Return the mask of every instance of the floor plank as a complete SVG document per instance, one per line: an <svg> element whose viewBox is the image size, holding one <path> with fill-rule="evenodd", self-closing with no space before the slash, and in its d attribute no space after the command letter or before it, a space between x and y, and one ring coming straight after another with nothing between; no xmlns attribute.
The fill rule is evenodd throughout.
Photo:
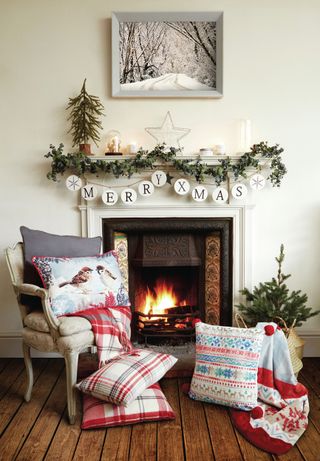
<svg viewBox="0 0 320 461"><path fill-rule="evenodd" d="M78 393L78 411L75 425L69 425L67 417L64 363L62 359L34 359L35 384L31 402L27 403L23 401L26 379L21 359L0 360L0 377L6 377L1 383L2 397L0 401L0 461L39 461L43 459L47 461L70 461L74 460L99 461L241 461L320 461L320 359L304 359L304 367L298 378L309 390L310 411L309 426L296 445L286 455L278 456L266 453L256 448L243 438L233 427L226 408L194 401L181 392L181 383L187 380L166 379L161 382L161 386L176 415L175 420L104 429L81 431L81 399Z"/></svg>
<svg viewBox="0 0 320 461"><path fill-rule="evenodd" d="M187 380L179 380L179 393L181 412L182 424L186 457L188 461L213 461L214 459L204 409L202 403L191 399L181 391L181 385Z"/></svg>
<svg viewBox="0 0 320 461"><path fill-rule="evenodd" d="M13 361L15 360L10 361L0 374L0 399L2 399L5 394L8 390L13 382L17 379L20 374L24 372L24 363L22 359L17 360L19 361Z"/></svg>
<svg viewBox="0 0 320 461"><path fill-rule="evenodd" d="M301 383L307 388L308 392L309 405L310 407L309 418L313 423L320 435L320 400L312 388L302 375L300 376L299 377L299 382Z"/></svg>
<svg viewBox="0 0 320 461"><path fill-rule="evenodd" d="M0 460L7 461L15 458L28 435L41 410L43 405L51 391L63 367L63 362L58 359L50 359L49 363L34 385L31 401L23 403L11 421L8 427L0 439L1 449L0 456Z"/></svg>
<svg viewBox="0 0 320 461"><path fill-rule="evenodd" d="M156 461L157 457L157 422L151 423L143 423L132 426L132 432L130 450L130 461Z"/></svg>
<svg viewBox="0 0 320 461"><path fill-rule="evenodd" d="M129 461L130 446L131 438L132 426L124 426L122 427L109 428L108 427L101 458L101 461Z"/></svg>
<svg viewBox="0 0 320 461"><path fill-rule="evenodd" d="M248 441L236 430L235 432L243 457L244 461L271 461L273 456L269 454L262 450L261 450L253 445Z"/></svg>
<svg viewBox="0 0 320 461"><path fill-rule="evenodd" d="M4 358L0 357L0 374L2 371L6 366L9 363L10 359L11 358Z"/></svg>
<svg viewBox="0 0 320 461"><path fill-rule="evenodd" d="M166 379L161 381L160 385L164 393L176 416L175 420L161 422L158 426L157 461L179 461L184 459L183 438L181 423L180 408L178 382L174 379Z"/></svg>
<svg viewBox="0 0 320 461"><path fill-rule="evenodd" d="M72 459L75 461L89 461L100 460L101 455L104 443L106 433L106 429L90 429L92 430L83 431L81 432L77 446L74 454Z"/></svg>
<svg viewBox="0 0 320 461"><path fill-rule="evenodd" d="M309 422L308 428L298 441L297 446L304 457L308 461L319 461L320 457L320 439L319 434L313 424Z"/></svg>
<svg viewBox="0 0 320 461"><path fill-rule="evenodd" d="M317 359L306 358L304 359L303 360L304 366L301 371L300 370L299 376L303 377L308 384L313 390L320 399L320 360L318 363Z"/></svg>
<svg viewBox="0 0 320 461"><path fill-rule="evenodd" d="M81 432L80 424L81 424L82 413L81 408L82 402L79 394L77 394L77 413L75 423L76 424L70 425L68 419L68 413L66 408L63 413L63 414L50 446L45 457L45 461L71 461L73 457Z"/></svg>
<svg viewBox="0 0 320 461"><path fill-rule="evenodd" d="M276 461L305 461L305 459L297 447L298 446L293 446L286 454L282 455L273 455L273 459Z"/></svg>
<svg viewBox="0 0 320 461"><path fill-rule="evenodd" d="M236 437L232 423L229 416L229 412L222 406L211 404L205 404L204 407L206 415L209 432L215 457L215 461L242 461L243 457Z"/></svg>
<svg viewBox="0 0 320 461"><path fill-rule="evenodd" d="M8 391L0 401L0 437L4 431L6 427L14 416L19 407L23 404L24 400L24 394L27 380L25 372L22 372L18 377L12 384L9 388ZM34 382L36 382L40 374L48 363L48 359L36 359L33 364L34 374Z"/></svg>
<svg viewBox="0 0 320 461"><path fill-rule="evenodd" d="M66 379L64 369L63 369L53 390L45 404L25 443L24 444L16 459L17 461L21 461L29 459L33 461L41 461L44 457L50 444L52 438L59 423L65 407L66 407Z"/></svg>

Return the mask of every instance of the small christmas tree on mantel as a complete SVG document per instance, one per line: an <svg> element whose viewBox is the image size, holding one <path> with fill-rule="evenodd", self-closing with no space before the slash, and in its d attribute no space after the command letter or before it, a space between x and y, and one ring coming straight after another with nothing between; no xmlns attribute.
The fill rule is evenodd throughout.
<svg viewBox="0 0 320 461"><path fill-rule="evenodd" d="M86 79L85 79L79 95L74 98L69 98L69 103L65 110L72 109L68 120L71 120L71 127L69 131L73 137L73 146L79 146L79 150L87 155L91 155L91 148L89 142L90 138L97 146L100 139L99 132L102 128L100 117L105 114L103 113L104 107L97 96L88 94L86 87Z"/></svg>
<svg viewBox="0 0 320 461"><path fill-rule="evenodd" d="M279 318L283 319L289 328L296 326L301 326L303 322L309 318L317 315L320 311L313 311L313 313L311 308L305 307L308 299L306 294L301 294L301 290L290 292L285 282L292 274L286 275L282 273L282 265L285 256L283 243L280 248L280 252L279 256L275 258L278 264L278 268L277 277L268 282L261 283L250 292L247 288L239 292L246 297L247 304L241 304L237 306L240 312L250 324L254 325L258 322L279 321Z"/></svg>

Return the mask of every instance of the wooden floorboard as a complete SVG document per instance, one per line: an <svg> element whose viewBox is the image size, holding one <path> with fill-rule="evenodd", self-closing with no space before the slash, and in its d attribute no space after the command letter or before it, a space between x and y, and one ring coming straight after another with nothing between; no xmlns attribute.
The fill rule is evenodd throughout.
<svg viewBox="0 0 320 461"><path fill-rule="evenodd" d="M169 379L161 381L161 387L176 416L175 420L165 421L158 425L158 432L157 453L158 451L157 461L168 461L166 460L178 461L184 459L183 436L181 424L181 419L179 395L178 380Z"/></svg>
<svg viewBox="0 0 320 461"><path fill-rule="evenodd" d="M161 386L176 415L175 420L104 429L81 430L81 397L78 393L78 410L75 425L69 425L67 416L64 362L59 359L34 359L34 375L35 381L31 401L27 404L23 399L26 382L26 376L22 359L0 359L0 461L7 461L79 461L256 461L320 461L320 359L304 359L304 367L299 376L301 383L305 385L309 392L310 411L308 428L298 442L286 455L278 456L269 454L255 447L236 431L232 423L229 410L221 406L207 404L191 400L181 391L181 385L187 380L169 379L162 380Z"/></svg>
<svg viewBox="0 0 320 461"><path fill-rule="evenodd" d="M191 399L181 391L181 385L186 380L179 380L179 393L181 412L182 425L186 459L189 461L210 461L214 460L214 457L204 409L202 402L195 401Z"/></svg>
<svg viewBox="0 0 320 461"><path fill-rule="evenodd" d="M103 461L129 461L130 445L131 440L132 426L125 426L121 427L108 428L106 435L103 448L101 459Z"/></svg>
<svg viewBox="0 0 320 461"><path fill-rule="evenodd" d="M12 383L13 382L17 379L20 374L24 373L24 365L23 360L16 360L18 361L13 361L9 362L5 368L4 368L0 374L0 398L1 400L10 387Z"/></svg>
<svg viewBox="0 0 320 461"><path fill-rule="evenodd" d="M230 419L229 412L223 407L219 405L215 405L205 404L204 406L207 422L210 437L213 450L215 457L215 461L227 461L231 460L236 461L242 461L243 459L242 453L240 449L234 428Z"/></svg>
<svg viewBox="0 0 320 461"><path fill-rule="evenodd" d="M0 403L0 437L14 416L17 411L24 402L24 395L26 384L26 376L25 371L19 374L17 379L13 381L7 392L1 400ZM40 359L35 362L34 367L34 381L35 383L49 360L44 359Z"/></svg>

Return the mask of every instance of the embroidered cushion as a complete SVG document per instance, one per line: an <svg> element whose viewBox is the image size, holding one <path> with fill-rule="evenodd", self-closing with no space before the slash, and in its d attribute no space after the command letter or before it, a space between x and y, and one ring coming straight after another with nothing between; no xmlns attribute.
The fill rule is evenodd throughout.
<svg viewBox="0 0 320 461"><path fill-rule="evenodd" d="M24 282L42 286L41 279L37 271L32 263L32 256L43 255L55 257L62 257L66 256L73 257L81 257L95 255L100 253L101 245L101 237L88 238L84 238L76 236L57 235L37 230L30 229L21 225L20 230L23 239L24 261ZM36 297L28 295L22 295L22 301L31 306L41 308L41 301Z"/></svg>
<svg viewBox="0 0 320 461"><path fill-rule="evenodd" d="M120 405L128 405L140 395L147 388L161 379L168 370L176 363L177 359L170 355L156 352L146 349L135 349L134 352L122 354L118 357L110 361L96 372L77 384L78 389L83 392L105 401Z"/></svg>
<svg viewBox="0 0 320 461"><path fill-rule="evenodd" d="M242 409L251 409L257 405L257 379L258 363L264 334L263 330L255 328L239 328L210 325L200 322L196 326L196 363L190 388L189 395L192 399L220 404Z"/></svg>
<svg viewBox="0 0 320 461"><path fill-rule="evenodd" d="M175 415L167 400L158 384L154 384L146 390L126 407L122 405L116 405L104 402L89 395L84 395L83 400L83 418L81 428L84 429L132 424L140 422L175 419Z"/></svg>
<svg viewBox="0 0 320 461"><path fill-rule="evenodd" d="M101 255L86 257L71 258L67 257L62 258L42 256L34 256L32 259L34 265L37 269L44 285L49 291L52 309L55 315L59 316L76 312L92 307L126 306L130 305L127 292L123 284L116 253L112 251Z"/></svg>

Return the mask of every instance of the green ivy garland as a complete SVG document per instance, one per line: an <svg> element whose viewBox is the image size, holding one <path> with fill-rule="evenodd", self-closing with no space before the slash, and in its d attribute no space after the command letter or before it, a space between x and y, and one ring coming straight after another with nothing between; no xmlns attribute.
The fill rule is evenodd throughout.
<svg viewBox="0 0 320 461"><path fill-rule="evenodd" d="M80 152L63 154L63 143L57 148L50 144L50 150L44 157L52 158L51 171L47 174L47 178L54 181L67 170L72 170L76 175L80 176L86 173L99 174L99 173L110 174L117 178L121 176L131 177L134 173L138 173L142 170L155 168L155 163L168 163L186 176L194 177L196 181L200 183L204 181L206 177L211 177L217 186L226 181L230 173L236 181L239 177L246 178L248 169L260 171L263 166L268 166L270 170L268 178L273 186L279 187L287 170L281 159L282 148L277 144L269 147L266 141L252 146L249 152L245 153L235 160L228 157L219 159L217 165L208 165L199 159L195 160L177 158L177 153L182 151L173 147L167 148L164 144L158 145L150 152L140 149L134 158L119 160L107 160L91 158ZM261 159L266 159L266 165L261 165Z"/></svg>

